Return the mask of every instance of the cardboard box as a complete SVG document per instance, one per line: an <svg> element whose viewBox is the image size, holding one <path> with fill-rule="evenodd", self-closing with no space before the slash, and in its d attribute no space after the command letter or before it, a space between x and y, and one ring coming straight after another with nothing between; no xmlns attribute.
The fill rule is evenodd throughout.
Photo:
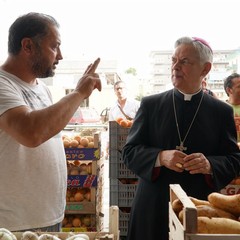
<svg viewBox="0 0 240 240"><path fill-rule="evenodd" d="M222 193L226 195L231 195L240 194L240 185L230 184L228 185L220 191Z"/></svg>
<svg viewBox="0 0 240 240"><path fill-rule="evenodd" d="M65 148L66 161L67 160L99 160L100 158L101 153L100 148Z"/></svg>
<svg viewBox="0 0 240 240"><path fill-rule="evenodd" d="M67 187L97 187L97 176L95 175L68 175L67 183Z"/></svg>
<svg viewBox="0 0 240 240"><path fill-rule="evenodd" d="M170 231L169 236L169 240L240 240L240 234L197 234L197 210L195 206L183 190L179 184L170 184L170 191L169 214L169 225ZM179 220L172 208L172 203L176 198L180 199L184 206L184 210L183 225Z"/></svg>
<svg viewBox="0 0 240 240"><path fill-rule="evenodd" d="M100 137L100 133L97 133L93 134L93 148L80 148L76 147L70 148L65 148L66 161L67 160L99 160L101 157L101 146Z"/></svg>

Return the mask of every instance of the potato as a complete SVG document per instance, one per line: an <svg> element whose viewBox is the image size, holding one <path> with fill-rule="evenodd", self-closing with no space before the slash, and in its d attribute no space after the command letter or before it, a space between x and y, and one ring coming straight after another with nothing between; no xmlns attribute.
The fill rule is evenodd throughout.
<svg viewBox="0 0 240 240"><path fill-rule="evenodd" d="M179 199L175 199L174 201L173 199L172 205L173 211L174 211L177 216L179 212L183 209L183 205L181 201Z"/></svg>
<svg viewBox="0 0 240 240"><path fill-rule="evenodd" d="M183 209L179 212L178 217L179 221L183 224L183 217L184 213Z"/></svg>
<svg viewBox="0 0 240 240"><path fill-rule="evenodd" d="M197 211L197 215L198 217L201 216L212 218L213 217L223 218L227 218L235 220L238 220L238 218L234 215L229 212L225 211L221 209L219 209L209 204L207 205L197 205L196 207ZM184 213L183 209L179 211L178 216L179 219L182 224L183 222L183 213Z"/></svg>
<svg viewBox="0 0 240 240"><path fill-rule="evenodd" d="M240 213L240 194L232 195L226 195L216 192L214 192L208 195L208 201L215 207L224 210L233 214L238 217L239 217Z"/></svg>
<svg viewBox="0 0 240 240"><path fill-rule="evenodd" d="M201 200L190 196L191 197L189 197L192 202L193 202L195 206L202 205L210 205L209 201L205 200Z"/></svg>
<svg viewBox="0 0 240 240"><path fill-rule="evenodd" d="M221 209L219 209L210 205L198 205L197 207L196 205L197 211L197 215L199 216L203 216L211 218L214 217L218 217L227 218L235 220L237 220L237 217L234 215L228 212Z"/></svg>
<svg viewBox="0 0 240 240"><path fill-rule="evenodd" d="M198 217L198 233L213 234L240 234L240 222L231 219L225 218L214 218L202 217Z"/></svg>

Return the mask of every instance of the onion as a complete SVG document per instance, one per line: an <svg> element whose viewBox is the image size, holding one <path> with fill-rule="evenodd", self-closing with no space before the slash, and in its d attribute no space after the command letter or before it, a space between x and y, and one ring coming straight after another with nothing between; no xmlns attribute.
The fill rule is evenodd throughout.
<svg viewBox="0 0 240 240"><path fill-rule="evenodd" d="M70 237L69 237L65 240L89 240L91 239L87 236L89 235L83 234L78 234L74 235Z"/></svg>
<svg viewBox="0 0 240 240"><path fill-rule="evenodd" d="M45 233L45 234L40 235L38 239L41 240L61 240L61 239L54 235L49 234Z"/></svg>
<svg viewBox="0 0 240 240"><path fill-rule="evenodd" d="M0 228L0 240L17 240L17 237L11 232L7 229L3 228Z"/></svg>
<svg viewBox="0 0 240 240"><path fill-rule="evenodd" d="M23 233L22 236L21 240L38 240L38 235L34 232L31 231L27 231Z"/></svg>

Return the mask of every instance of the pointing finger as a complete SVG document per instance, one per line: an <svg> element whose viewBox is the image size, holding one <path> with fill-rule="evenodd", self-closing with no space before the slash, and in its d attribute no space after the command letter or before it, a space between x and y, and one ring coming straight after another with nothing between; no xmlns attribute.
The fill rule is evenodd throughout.
<svg viewBox="0 0 240 240"><path fill-rule="evenodd" d="M86 73L95 73L96 69L97 69L98 65L100 62L100 58L97 58L94 62L94 63L90 65Z"/></svg>

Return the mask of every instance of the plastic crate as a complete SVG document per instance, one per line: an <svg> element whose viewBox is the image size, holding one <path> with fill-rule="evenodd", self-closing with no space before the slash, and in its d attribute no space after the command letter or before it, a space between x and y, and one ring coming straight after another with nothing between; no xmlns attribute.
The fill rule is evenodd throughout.
<svg viewBox="0 0 240 240"><path fill-rule="evenodd" d="M115 121L109 121L109 148L116 151L121 152L122 149L126 142L126 141L129 131L130 128L126 128L122 127Z"/></svg>
<svg viewBox="0 0 240 240"><path fill-rule="evenodd" d="M116 205L119 207L131 207L135 194L137 188L137 184L125 184L121 183L118 179L110 179L110 205Z"/></svg>
<svg viewBox="0 0 240 240"><path fill-rule="evenodd" d="M127 236L128 227L129 221L130 213L128 213L124 212L119 209L119 224L120 236Z"/></svg>
<svg viewBox="0 0 240 240"><path fill-rule="evenodd" d="M121 153L122 155L122 149L126 142L127 137L129 132L129 128L125 128L120 126L116 121L110 121L109 124L109 140L110 138L109 145L109 177L117 179L118 178L135 178L137 177L132 171L128 169L124 163L123 164Z"/></svg>
<svg viewBox="0 0 240 240"><path fill-rule="evenodd" d="M109 177L112 178L137 178L136 174L135 174L130 170L127 168L123 161L120 153L115 151L110 150L110 154L109 171Z"/></svg>

